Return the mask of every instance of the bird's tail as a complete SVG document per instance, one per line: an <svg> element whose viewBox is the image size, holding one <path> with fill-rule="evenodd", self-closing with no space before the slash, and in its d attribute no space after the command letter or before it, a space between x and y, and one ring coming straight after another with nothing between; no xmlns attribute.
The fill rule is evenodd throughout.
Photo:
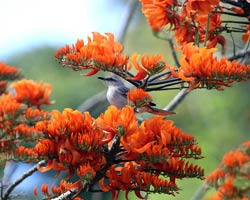
<svg viewBox="0 0 250 200"><path fill-rule="evenodd" d="M175 112L171 111L169 111L161 109L156 108L149 106L147 106L146 109L142 110L145 112L147 112L157 115L165 116L169 115L176 114Z"/></svg>

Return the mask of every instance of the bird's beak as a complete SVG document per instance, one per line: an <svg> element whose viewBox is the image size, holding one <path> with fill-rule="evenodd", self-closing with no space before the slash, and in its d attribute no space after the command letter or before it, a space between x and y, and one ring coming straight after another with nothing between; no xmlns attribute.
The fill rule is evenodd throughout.
<svg viewBox="0 0 250 200"><path fill-rule="evenodd" d="M104 81L107 80L103 77L99 77L97 78Z"/></svg>

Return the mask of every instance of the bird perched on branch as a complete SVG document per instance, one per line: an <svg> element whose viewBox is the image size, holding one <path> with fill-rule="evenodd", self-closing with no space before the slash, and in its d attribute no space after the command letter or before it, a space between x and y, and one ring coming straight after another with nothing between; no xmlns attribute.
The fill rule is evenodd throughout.
<svg viewBox="0 0 250 200"><path fill-rule="evenodd" d="M128 102L127 95L130 89L124 85L124 84L118 77L114 76L112 77L108 77L106 78L102 77L98 77L98 79L105 81L105 82L108 86L107 94L106 95L107 99L110 104L115 106L120 109L129 103ZM164 110L152 107L156 105L152 102L148 102L150 103L145 104L145 106L139 108L134 110L139 113L146 112L158 115L162 115L164 116L168 115L175 114L175 112L169 111Z"/></svg>

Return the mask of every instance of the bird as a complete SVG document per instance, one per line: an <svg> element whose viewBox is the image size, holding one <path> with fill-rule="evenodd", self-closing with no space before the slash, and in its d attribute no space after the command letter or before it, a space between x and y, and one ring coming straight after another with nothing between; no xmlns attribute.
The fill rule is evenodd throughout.
<svg viewBox="0 0 250 200"><path fill-rule="evenodd" d="M103 81L107 84L108 88L106 95L107 99L110 104L115 106L120 109L128 105L127 95L130 89L124 85L124 84L117 76L114 76L110 77L105 77L107 78L101 77L99 77L97 78ZM175 114L175 112L159 109L152 106L156 106L156 104L152 102L149 102L148 104L135 111L139 113L146 112L153 114L166 116L167 115Z"/></svg>

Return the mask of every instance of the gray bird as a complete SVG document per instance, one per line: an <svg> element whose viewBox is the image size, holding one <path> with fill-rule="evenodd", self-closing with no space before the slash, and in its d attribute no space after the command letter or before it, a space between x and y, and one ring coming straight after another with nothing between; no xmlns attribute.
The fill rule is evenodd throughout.
<svg viewBox="0 0 250 200"><path fill-rule="evenodd" d="M124 106L128 104L127 98L127 94L129 90L129 88L125 86L123 82L116 76L112 76L114 77L108 77L106 78L102 77L98 77L98 79L105 81L108 86L107 94L106 95L107 99L110 104L115 106L120 109L124 107ZM144 112L148 112L153 114L167 116L165 115L175 114L175 112L163 110L151 106L155 106L155 104L151 102L145 107L141 108L138 110L135 111L140 113Z"/></svg>

